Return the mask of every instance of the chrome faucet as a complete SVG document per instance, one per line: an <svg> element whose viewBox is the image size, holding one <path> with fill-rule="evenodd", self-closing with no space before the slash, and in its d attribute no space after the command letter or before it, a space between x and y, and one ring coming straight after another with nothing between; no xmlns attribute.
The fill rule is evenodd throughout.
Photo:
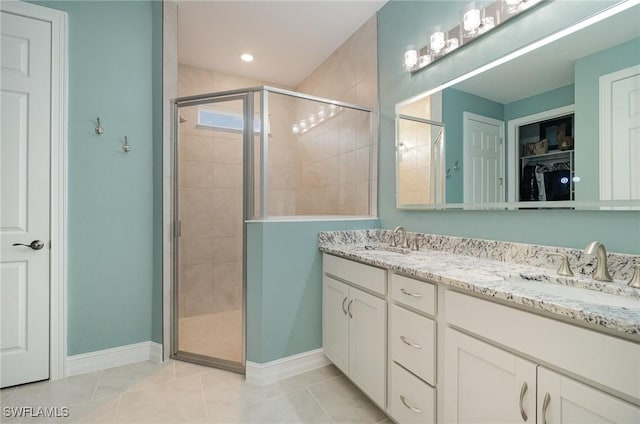
<svg viewBox="0 0 640 424"><path fill-rule="evenodd" d="M597 241L592 241L594 242L589 243L585 249L584 253L588 255L597 255L597 264L594 270L593 274L593 278L598 281L609 282L614 281L610 275L608 270L607 259L607 254L605 248L603 244Z"/></svg>
<svg viewBox="0 0 640 424"><path fill-rule="evenodd" d="M406 229L402 226L397 226L393 231L389 245L392 247L397 247L396 240L396 236L398 232L401 232L401 247L404 248L409 248L408 239Z"/></svg>

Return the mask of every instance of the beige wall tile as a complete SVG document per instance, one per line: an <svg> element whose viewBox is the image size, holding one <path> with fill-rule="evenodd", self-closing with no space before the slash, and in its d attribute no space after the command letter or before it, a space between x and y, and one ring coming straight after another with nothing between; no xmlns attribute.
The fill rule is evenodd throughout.
<svg viewBox="0 0 640 424"><path fill-rule="evenodd" d="M213 283L214 271L213 264L209 263L204 264L190 265L183 266L180 271L179 290L180 293L187 292L200 293L213 290Z"/></svg>

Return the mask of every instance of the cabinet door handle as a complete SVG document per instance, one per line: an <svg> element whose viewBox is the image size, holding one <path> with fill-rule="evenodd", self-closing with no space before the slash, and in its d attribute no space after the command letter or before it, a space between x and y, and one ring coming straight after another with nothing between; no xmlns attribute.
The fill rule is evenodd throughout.
<svg viewBox="0 0 640 424"><path fill-rule="evenodd" d="M542 412L542 422L543 424L547 424L546 414L551 398L549 393L546 393L543 401Z"/></svg>
<svg viewBox="0 0 640 424"><path fill-rule="evenodd" d="M414 412L420 414L422 413L422 410L411 406L407 403L405 397L402 395L400 395L400 399L404 406Z"/></svg>
<svg viewBox="0 0 640 424"><path fill-rule="evenodd" d="M424 297L420 294L412 293L407 291L403 288L400 289L401 293L405 294L405 295L417 298L421 298Z"/></svg>
<svg viewBox="0 0 640 424"><path fill-rule="evenodd" d="M348 313L350 318L353 318L353 316L351 312L351 306L353 302L353 298L352 300L350 300L347 307Z"/></svg>
<svg viewBox="0 0 640 424"><path fill-rule="evenodd" d="M528 417L524 409L524 403L523 405L525 395L527 391L528 387L527 382L524 382L521 388L520 396L519 401L520 412L522 419L526 422L528 418Z"/></svg>
<svg viewBox="0 0 640 424"><path fill-rule="evenodd" d="M421 345L410 342L403 336L400 336L400 338L402 341L404 343L409 346L419 349L422 349L423 347Z"/></svg>
<svg viewBox="0 0 640 424"><path fill-rule="evenodd" d="M347 311L345 307L345 303L347 299L347 297L345 297L342 302L342 308L345 315L347 315Z"/></svg>

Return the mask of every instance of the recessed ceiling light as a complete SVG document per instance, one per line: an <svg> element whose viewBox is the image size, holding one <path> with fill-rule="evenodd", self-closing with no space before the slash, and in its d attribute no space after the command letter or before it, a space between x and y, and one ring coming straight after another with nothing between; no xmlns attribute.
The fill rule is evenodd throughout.
<svg viewBox="0 0 640 424"><path fill-rule="evenodd" d="M245 53L240 56L241 60L245 61L246 62L251 62L255 59L254 58L251 54Z"/></svg>

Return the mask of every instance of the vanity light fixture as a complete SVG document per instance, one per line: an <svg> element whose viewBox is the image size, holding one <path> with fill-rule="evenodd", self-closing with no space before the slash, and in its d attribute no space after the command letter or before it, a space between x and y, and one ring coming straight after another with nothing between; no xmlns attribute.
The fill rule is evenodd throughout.
<svg viewBox="0 0 640 424"><path fill-rule="evenodd" d="M496 0L482 9L477 1L468 2L462 9L458 25L445 32L439 24L428 33L426 44L421 49L410 45L405 49L403 56L403 68L405 72L415 73L430 64L479 37L489 32L511 18L529 9L533 6L542 3L543 0Z"/></svg>
<svg viewBox="0 0 640 424"><path fill-rule="evenodd" d="M246 62L248 63L253 61L254 59L253 55L252 55L248 53L242 53L240 57L242 61Z"/></svg>

